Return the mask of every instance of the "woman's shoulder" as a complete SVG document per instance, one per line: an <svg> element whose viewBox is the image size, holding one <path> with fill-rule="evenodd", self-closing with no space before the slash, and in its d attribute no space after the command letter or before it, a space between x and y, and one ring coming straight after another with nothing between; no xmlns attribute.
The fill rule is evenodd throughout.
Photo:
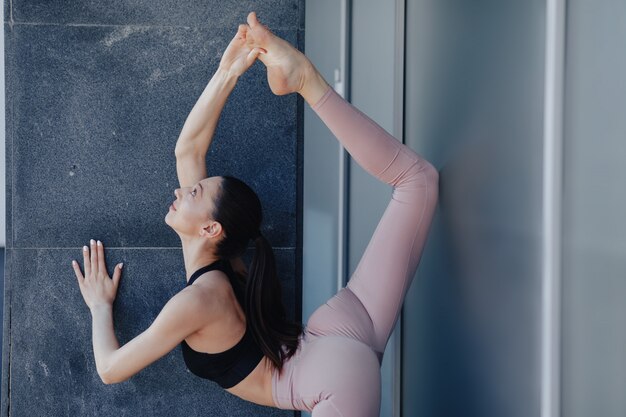
<svg viewBox="0 0 626 417"><path fill-rule="evenodd" d="M187 286L184 290L195 293L203 297L214 299L214 300L225 297L233 290L227 272L216 269L204 273L195 280L192 284Z"/></svg>
<svg viewBox="0 0 626 417"><path fill-rule="evenodd" d="M223 308L232 303L232 298L233 288L226 273L219 270L213 270L207 272L179 292L181 294L183 294L200 309L206 314L212 311L223 311Z"/></svg>

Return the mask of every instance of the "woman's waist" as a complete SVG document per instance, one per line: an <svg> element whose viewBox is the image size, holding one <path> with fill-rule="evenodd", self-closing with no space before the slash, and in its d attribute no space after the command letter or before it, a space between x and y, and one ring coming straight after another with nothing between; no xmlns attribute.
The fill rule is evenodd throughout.
<svg viewBox="0 0 626 417"><path fill-rule="evenodd" d="M234 386L225 390L247 401L266 406L275 406L272 396L272 383L273 367L269 358L265 355L252 372L245 377L244 379Z"/></svg>

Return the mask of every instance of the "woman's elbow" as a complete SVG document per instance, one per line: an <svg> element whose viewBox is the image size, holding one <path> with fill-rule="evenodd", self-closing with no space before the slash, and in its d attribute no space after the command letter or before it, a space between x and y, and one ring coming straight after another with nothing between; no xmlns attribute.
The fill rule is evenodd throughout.
<svg viewBox="0 0 626 417"><path fill-rule="evenodd" d="M99 373L99 375L103 383L107 385L115 384L127 381L131 377L122 378L118 376L116 376L108 372L101 372L103 373Z"/></svg>
<svg viewBox="0 0 626 417"><path fill-rule="evenodd" d="M115 383L112 378L111 378L105 374L101 373L99 373L100 378L104 384L109 385Z"/></svg>

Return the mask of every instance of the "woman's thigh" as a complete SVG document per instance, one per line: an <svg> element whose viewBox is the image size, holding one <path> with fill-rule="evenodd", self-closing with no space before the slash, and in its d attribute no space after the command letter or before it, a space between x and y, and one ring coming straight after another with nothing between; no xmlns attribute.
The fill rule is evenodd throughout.
<svg viewBox="0 0 626 417"><path fill-rule="evenodd" d="M310 338L305 334L298 356L288 361L285 371L274 382L275 400L280 408L307 410L315 417L341 416L346 417L378 417L380 409L381 376L378 359L374 352L366 345L353 339L341 336L330 336Z"/></svg>
<svg viewBox="0 0 626 417"><path fill-rule="evenodd" d="M414 164L403 174L412 179L404 182L400 186L393 189L392 197L347 285L314 312L308 320L306 331L316 337L328 335L341 335L354 338L370 346L377 354L381 362L385 347L397 320L407 291L415 274L426 241L434 211L438 192L435 183L428 177L436 175L427 165Z"/></svg>
<svg viewBox="0 0 626 417"><path fill-rule="evenodd" d="M345 337L325 337L311 346L317 351L301 359L301 366L308 371L308 377L304 379L304 384L310 383L321 388L319 400L312 409L312 416L317 417L328 417L332 416L351 417L378 417L380 412L381 378L378 358L368 346ZM315 390L314 386L310 388Z"/></svg>
<svg viewBox="0 0 626 417"><path fill-rule="evenodd" d="M375 350L376 341L372 321L367 311L357 296L347 287L343 287L337 294L332 297L325 303L316 309L310 317L304 330L310 341L317 337L332 336L342 336L351 338L367 345L372 349Z"/></svg>

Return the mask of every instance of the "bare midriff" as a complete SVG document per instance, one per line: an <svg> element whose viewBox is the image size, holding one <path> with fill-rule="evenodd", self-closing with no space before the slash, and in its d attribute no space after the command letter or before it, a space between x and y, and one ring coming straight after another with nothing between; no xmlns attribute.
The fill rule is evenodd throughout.
<svg viewBox="0 0 626 417"><path fill-rule="evenodd" d="M274 407L277 407L273 400L272 391L272 367L271 362L265 355L263 358L251 373L243 380L232 387L225 390L243 399L257 404Z"/></svg>

